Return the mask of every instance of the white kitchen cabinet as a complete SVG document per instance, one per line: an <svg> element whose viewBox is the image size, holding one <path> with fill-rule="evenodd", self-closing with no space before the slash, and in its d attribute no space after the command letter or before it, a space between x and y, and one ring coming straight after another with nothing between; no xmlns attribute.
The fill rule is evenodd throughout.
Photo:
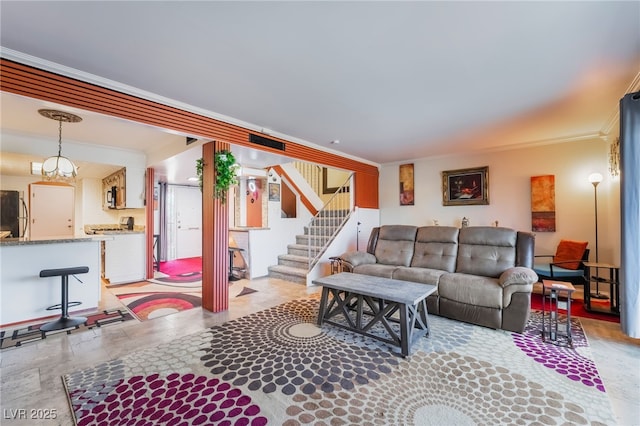
<svg viewBox="0 0 640 426"><path fill-rule="evenodd" d="M145 280L146 264L145 241L145 237L144 233L135 233L133 234L125 234L109 235L105 242L104 265L105 277L112 284L132 282Z"/></svg>
<svg viewBox="0 0 640 426"><path fill-rule="evenodd" d="M103 201L104 209L145 208L145 170L140 168L126 167L115 172L103 179L103 190L105 199ZM112 197L116 198L111 202Z"/></svg>
<svg viewBox="0 0 640 426"><path fill-rule="evenodd" d="M146 170L132 167L126 167L126 208L145 208L145 171Z"/></svg>

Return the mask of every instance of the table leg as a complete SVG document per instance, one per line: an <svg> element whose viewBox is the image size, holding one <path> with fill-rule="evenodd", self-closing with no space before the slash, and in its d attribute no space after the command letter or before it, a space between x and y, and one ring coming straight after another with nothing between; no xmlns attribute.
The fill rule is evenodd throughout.
<svg viewBox="0 0 640 426"><path fill-rule="evenodd" d="M323 287L318 314L318 320L317 322L318 326L322 326L325 314L325 312L327 305L329 291L329 287Z"/></svg>
<svg viewBox="0 0 640 426"><path fill-rule="evenodd" d="M409 324L409 317L408 308L406 304L400 304L400 324L401 338L400 336L401 344L401 353L403 357L407 357L409 354L409 338L408 334Z"/></svg>
<svg viewBox="0 0 640 426"><path fill-rule="evenodd" d="M586 281L584 285L584 296L585 308L587 311L591 311L591 294L590 290L591 276L591 269L588 265L585 269L586 276L585 279Z"/></svg>
<svg viewBox="0 0 640 426"><path fill-rule="evenodd" d="M568 293L567 298L567 304L566 333L567 338L569 347L573 347L572 345L571 324L571 293Z"/></svg>

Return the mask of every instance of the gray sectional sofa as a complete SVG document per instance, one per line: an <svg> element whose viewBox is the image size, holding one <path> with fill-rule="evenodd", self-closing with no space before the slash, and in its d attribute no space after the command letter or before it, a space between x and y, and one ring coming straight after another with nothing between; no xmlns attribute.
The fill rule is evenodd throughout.
<svg viewBox="0 0 640 426"><path fill-rule="evenodd" d="M507 228L493 227L469 227L460 229L455 227L431 226L386 225L372 229L366 251L348 252L340 256L343 271L436 285L438 290L427 299L428 313L498 329L522 332L529 318L531 291L538 278L532 269L534 254L534 235Z"/></svg>

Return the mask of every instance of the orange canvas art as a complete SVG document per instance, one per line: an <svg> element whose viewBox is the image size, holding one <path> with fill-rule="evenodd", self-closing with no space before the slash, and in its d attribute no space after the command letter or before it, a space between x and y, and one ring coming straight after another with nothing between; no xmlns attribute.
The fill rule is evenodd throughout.
<svg viewBox="0 0 640 426"><path fill-rule="evenodd" d="M404 164L399 166L400 197L400 205L414 205L414 168L413 164Z"/></svg>
<svg viewBox="0 0 640 426"><path fill-rule="evenodd" d="M543 176L535 176L531 177L531 198L532 220L532 231L537 232L556 232L555 209L555 175L545 175Z"/></svg>

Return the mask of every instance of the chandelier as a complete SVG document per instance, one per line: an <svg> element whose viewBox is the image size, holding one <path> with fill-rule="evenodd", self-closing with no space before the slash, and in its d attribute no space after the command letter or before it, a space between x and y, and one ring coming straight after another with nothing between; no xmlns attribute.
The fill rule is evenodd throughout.
<svg viewBox="0 0 640 426"><path fill-rule="evenodd" d="M77 174L77 167L71 160L61 155L62 147L62 122L73 123L82 121L82 118L74 114L57 110L47 109L41 109L37 111L43 116L55 120L59 122L59 129L58 152L57 156L51 156L43 161L41 174L47 180L54 181L73 182Z"/></svg>

